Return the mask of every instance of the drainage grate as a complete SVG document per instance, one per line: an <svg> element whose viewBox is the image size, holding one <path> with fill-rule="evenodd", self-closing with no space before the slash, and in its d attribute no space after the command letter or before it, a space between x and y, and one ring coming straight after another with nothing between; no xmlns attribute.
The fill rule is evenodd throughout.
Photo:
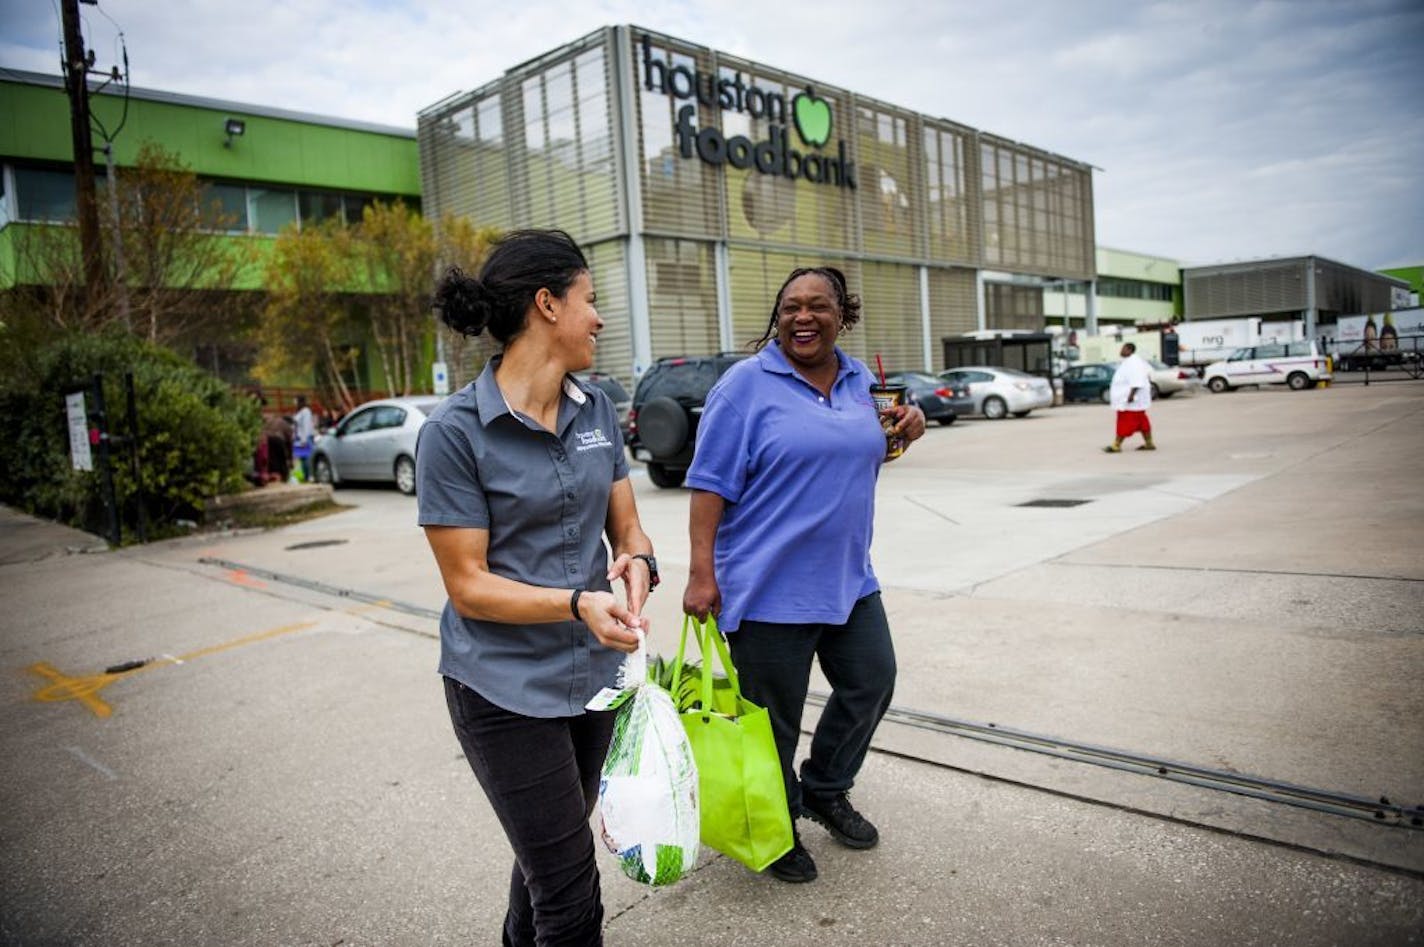
<svg viewBox="0 0 1424 947"><path fill-rule="evenodd" d="M319 540L300 543L286 547L286 551L311 549L344 544L348 541L344 539L332 539L330 540Z"/></svg>
<svg viewBox="0 0 1424 947"><path fill-rule="evenodd" d="M1020 507L1043 508L1070 508L1088 503L1093 501L1082 499L1064 499L1046 498L1029 501L1016 505Z"/></svg>

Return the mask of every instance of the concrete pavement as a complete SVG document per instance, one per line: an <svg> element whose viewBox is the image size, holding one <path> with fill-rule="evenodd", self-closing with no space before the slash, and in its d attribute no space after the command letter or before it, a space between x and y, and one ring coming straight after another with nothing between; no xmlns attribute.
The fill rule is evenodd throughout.
<svg viewBox="0 0 1424 947"><path fill-rule="evenodd" d="M408 499L386 490L343 490L354 510L269 533L195 537L99 555L67 555L76 538L9 514L0 517L0 654L4 654L0 853L0 937L6 943L432 944L497 941L509 851L452 738L435 676L431 619L443 596ZM1160 452L1102 455L1111 419L1099 406L1071 406L1003 422L969 421L933 431L881 476L875 557L898 645L898 706L1339 791L1424 803L1424 504L1411 484L1424 458L1424 384L1293 392L1269 390L1171 400L1154 406ZM839 848L814 824L804 830L823 875L814 885L786 886L710 854L694 876L665 891L647 892L602 861L609 944L1392 944L1424 941L1424 830L1380 826L886 723L853 798L882 827L882 845L864 854ZM667 580L649 607L658 643L674 643L686 557L686 493L656 490L637 472L639 506ZM1020 506L1041 499L1088 501L1066 509ZM311 583L358 591L374 601L329 595ZM106 676L103 669L147 658L141 669Z"/></svg>

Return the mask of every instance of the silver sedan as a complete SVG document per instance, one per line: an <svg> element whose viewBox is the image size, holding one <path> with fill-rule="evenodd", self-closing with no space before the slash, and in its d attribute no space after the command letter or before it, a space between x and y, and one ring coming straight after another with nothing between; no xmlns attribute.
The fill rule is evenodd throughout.
<svg viewBox="0 0 1424 947"><path fill-rule="evenodd" d="M312 467L314 480L332 485L353 481L374 481L393 482L403 494L414 494L416 488L414 459L417 435L428 415L443 399L436 397L425 396L376 400L362 404L350 413L330 431L317 438L313 448Z"/></svg>
<svg viewBox="0 0 1424 947"><path fill-rule="evenodd" d="M1010 414L1019 417L1027 416L1032 410L1052 406L1054 398L1052 386L1047 379L1012 369L993 366L966 366L940 372L938 376L958 386L967 386L972 399L974 412L993 420L1001 419Z"/></svg>

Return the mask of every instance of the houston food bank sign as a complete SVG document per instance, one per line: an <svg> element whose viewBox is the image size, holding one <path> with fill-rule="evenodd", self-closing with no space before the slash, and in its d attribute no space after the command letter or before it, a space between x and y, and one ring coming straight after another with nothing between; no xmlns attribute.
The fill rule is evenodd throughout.
<svg viewBox="0 0 1424 947"><path fill-rule="evenodd" d="M767 140L755 142L740 134L727 139L716 127L695 128L696 105L686 104L678 109L674 130L680 154L685 158L696 156L709 165L728 165L740 169L754 169L760 173L853 189L857 187L855 163L847 157L845 140L838 140L836 156L819 153L831 137L832 113L829 103L817 97L810 86L792 98L790 114L801 142L816 152L803 153L790 145L786 96L743 83L740 71L732 78L719 78L682 65L669 66L664 60L654 58L650 38L642 36L643 88L681 101L694 99L706 107L743 113L769 123Z"/></svg>

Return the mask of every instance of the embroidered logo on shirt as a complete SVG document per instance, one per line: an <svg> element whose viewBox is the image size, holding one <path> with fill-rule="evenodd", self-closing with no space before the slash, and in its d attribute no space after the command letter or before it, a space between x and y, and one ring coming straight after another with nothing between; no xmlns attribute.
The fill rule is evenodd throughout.
<svg viewBox="0 0 1424 947"><path fill-rule="evenodd" d="M575 449L579 452L602 448L612 448L613 444L604 434L601 429L595 429L590 432L573 432L579 443Z"/></svg>

